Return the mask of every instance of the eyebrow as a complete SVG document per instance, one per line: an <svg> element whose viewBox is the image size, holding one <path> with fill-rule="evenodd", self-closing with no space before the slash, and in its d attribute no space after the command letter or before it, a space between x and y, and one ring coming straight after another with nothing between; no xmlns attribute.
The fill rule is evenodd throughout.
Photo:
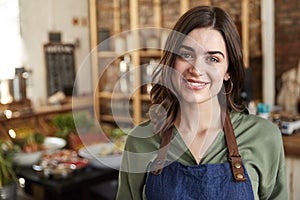
<svg viewBox="0 0 300 200"><path fill-rule="evenodd" d="M216 54L220 54L224 59L225 57L225 55L220 51L208 51L207 53L211 55ZM195 51L192 47L184 45L181 45L180 48L182 48L195 52Z"/></svg>
<svg viewBox="0 0 300 200"><path fill-rule="evenodd" d="M224 58L225 58L224 54L220 51L208 51L208 54L219 54Z"/></svg>
<svg viewBox="0 0 300 200"><path fill-rule="evenodd" d="M184 45L182 45L181 44L180 49L182 48L195 52L195 51L192 47Z"/></svg>

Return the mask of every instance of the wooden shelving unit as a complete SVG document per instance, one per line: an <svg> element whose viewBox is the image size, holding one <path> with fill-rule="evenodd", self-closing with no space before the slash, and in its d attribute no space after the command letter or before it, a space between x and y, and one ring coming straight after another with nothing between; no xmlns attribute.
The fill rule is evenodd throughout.
<svg viewBox="0 0 300 200"><path fill-rule="evenodd" d="M149 104L150 101L149 94L145 92L144 86L140 86L143 76L143 71L139 69L141 65L145 65L152 59L159 59L161 55L160 49L149 49L141 48L139 31L131 31L132 45L138 49L134 51L125 52L125 54L119 55L119 52L114 51L113 47L107 51L100 51L92 55L93 77L94 89L95 93L94 98L94 104L96 116L100 123L124 123L130 126L138 123L145 119L146 113L142 105ZM91 49L95 49L99 43L99 39L98 30L103 27L99 26L99 13L101 11L100 7L108 11L113 13L113 23L110 23L110 32L112 37L125 31L134 30L140 28L139 23L139 0L131 0L125 1L115 0L111 1L97 0L89 0L91 35ZM124 61L125 56L130 56L130 65L134 68L133 72L134 80L133 87L137 89L129 94L121 91L105 91L105 84L112 80L106 80L108 75L108 69L101 75L104 77L99 77L99 73L103 71L101 64L103 64L102 60L106 59L110 60L114 59L109 67L114 68L114 76L118 78L112 84L114 88L119 87L116 85L121 79L117 69L123 59ZM154 27L161 27L161 0L146 1L153 5L154 21ZM113 107L118 107L122 102L125 108L127 107L130 116L125 116L113 114L112 115ZM128 20L127 24L124 25L121 19L122 15L126 15ZM105 7L110 3L109 8ZM128 27L129 29L123 28Z"/></svg>

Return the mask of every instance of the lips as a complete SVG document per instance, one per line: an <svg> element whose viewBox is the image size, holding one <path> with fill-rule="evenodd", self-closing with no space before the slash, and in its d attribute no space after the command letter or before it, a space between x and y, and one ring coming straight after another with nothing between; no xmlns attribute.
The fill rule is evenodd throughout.
<svg viewBox="0 0 300 200"><path fill-rule="evenodd" d="M208 86L209 82L207 82L191 79L184 79L184 83L185 82L187 87L194 90L200 90L206 87L207 84Z"/></svg>

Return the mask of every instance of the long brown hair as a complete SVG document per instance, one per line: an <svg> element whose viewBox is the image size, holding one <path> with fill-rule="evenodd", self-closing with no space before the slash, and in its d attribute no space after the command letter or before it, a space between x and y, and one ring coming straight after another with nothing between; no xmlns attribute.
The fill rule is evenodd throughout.
<svg viewBox="0 0 300 200"><path fill-rule="evenodd" d="M163 133L168 129L173 126L173 124L180 106L178 99L170 87L165 87L171 84L171 74L170 70L174 69L175 60L177 56L176 52L179 47L186 36L195 28L213 28L221 33L225 42L229 60L228 72L230 75L230 81L224 81L224 85L226 98L226 107L230 110L234 110L238 112L244 111L245 107L239 95L240 90L244 82L244 66L241 42L239 34L235 25L230 16L225 11L217 7L199 6L191 9L181 16L177 22L169 35L159 64L153 72L153 80L154 84L150 93L152 108L149 112L152 122L155 126L155 132ZM161 107L164 109L164 116L162 116Z"/></svg>

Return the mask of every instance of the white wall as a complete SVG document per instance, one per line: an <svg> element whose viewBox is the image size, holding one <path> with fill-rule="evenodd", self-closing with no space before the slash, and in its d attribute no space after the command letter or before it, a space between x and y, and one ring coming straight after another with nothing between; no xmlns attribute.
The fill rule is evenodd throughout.
<svg viewBox="0 0 300 200"><path fill-rule="evenodd" d="M28 82L28 96L32 101L33 105L35 108L46 103L47 97L46 74L46 69L43 51L43 44L48 43L48 32L53 31L59 31L62 35L62 42L67 43L74 43L77 39L80 45L76 48L75 53L76 70L78 71L82 63L88 54L90 49L89 42L88 0L20 0L20 16L21 32L27 52L27 57L25 67L32 70L32 75ZM90 69L86 69L78 75L78 95L81 95L91 93L91 73ZM78 19L78 24L74 26L73 21L74 17Z"/></svg>

